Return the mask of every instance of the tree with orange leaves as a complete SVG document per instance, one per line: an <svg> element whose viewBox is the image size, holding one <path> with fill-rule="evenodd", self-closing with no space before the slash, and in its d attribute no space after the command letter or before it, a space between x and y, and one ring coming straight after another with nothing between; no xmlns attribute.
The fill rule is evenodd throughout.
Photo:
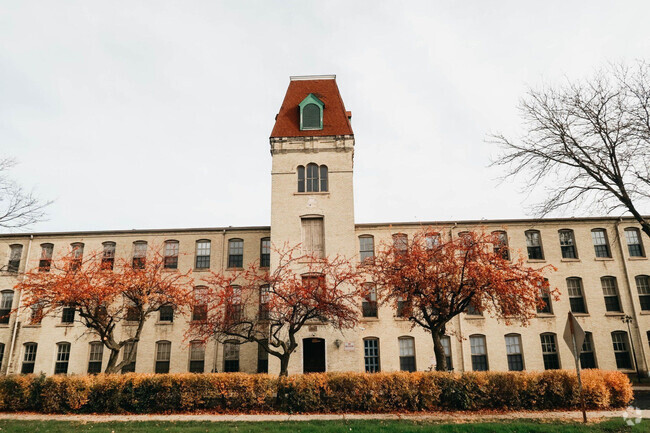
<svg viewBox="0 0 650 433"><path fill-rule="evenodd" d="M137 347L145 321L162 307L168 306L181 313L190 305L193 285L188 272L182 273L165 269L165 258L155 249L148 254L137 257L132 261L122 260L115 262L113 257L107 258L99 254L91 254L83 261L76 249L64 257L47 264L47 268L41 266L26 273L23 279L15 288L24 292L22 307L34 311L32 321L39 322L41 318L54 313L62 308L72 308L78 315L78 320L92 332L96 333L110 354L104 373L117 373L125 366L135 361L135 350L127 351L122 361L118 362L119 352L127 344ZM129 323L128 329L122 327L119 333L117 325Z"/></svg>
<svg viewBox="0 0 650 433"><path fill-rule="evenodd" d="M280 376L287 376L290 358L298 346L297 335L305 325L311 322L325 322L337 329L351 328L358 323L360 301L364 294L363 278L354 265L347 259L338 255L331 258L322 258L301 253L300 245L292 248L287 245L280 249L272 248L278 255L278 261L271 272L261 270L257 262L250 265L247 269L226 274L212 272L210 276L204 280L207 284L202 302L204 320L192 320L189 333L193 338L197 337L205 339L216 337L221 343L233 338L240 341L255 342L269 354L280 359Z"/></svg>
<svg viewBox="0 0 650 433"><path fill-rule="evenodd" d="M535 316L536 308L544 305L541 295L543 291L549 291L549 283L544 277L544 271L555 268L548 266L538 269L526 266L521 256L510 261L507 247L497 235L480 232L465 232L458 238L446 239L440 236L442 231L425 228L415 234L409 243L402 236L389 245L384 244L373 261L361 265L377 285L380 300L393 306L414 326L420 326L432 335L437 371L447 370L446 359L441 339L445 333L447 323L454 317L471 307L478 313L487 312L507 322L518 321L525 325ZM555 289L551 294L558 296Z"/></svg>

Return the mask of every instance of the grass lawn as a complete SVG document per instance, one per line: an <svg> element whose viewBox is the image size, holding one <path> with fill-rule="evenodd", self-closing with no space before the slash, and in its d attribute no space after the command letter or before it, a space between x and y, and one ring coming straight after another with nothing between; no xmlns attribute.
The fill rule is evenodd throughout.
<svg viewBox="0 0 650 433"><path fill-rule="evenodd" d="M87 423L56 421L16 421L0 420L0 432L23 433L76 433L80 432L107 433L123 433L128 432L141 433L166 432L173 433L226 432L249 433L276 432L288 433L327 432L369 433L386 432L414 433L418 432L445 433L477 433L500 432L512 433L535 432L545 433L618 432L650 432L650 418L631 428L626 426L622 419L613 419L602 423L584 426L577 423L549 423L533 421L524 421L492 423L442 424L427 422L367 420L341 421L270 422L220 422L216 423L204 422L133 422Z"/></svg>

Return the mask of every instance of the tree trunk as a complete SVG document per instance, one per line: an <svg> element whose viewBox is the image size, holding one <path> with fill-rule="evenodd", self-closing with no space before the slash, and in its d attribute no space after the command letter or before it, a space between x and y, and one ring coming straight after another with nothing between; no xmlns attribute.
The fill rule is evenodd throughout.
<svg viewBox="0 0 650 433"><path fill-rule="evenodd" d="M280 358L280 376L288 376L288 365L290 358L290 354L283 354Z"/></svg>
<svg viewBox="0 0 650 433"><path fill-rule="evenodd" d="M447 371L447 367L446 358L444 351L444 347L442 346L441 339L441 332L433 330L431 333L434 347L434 351L436 362L436 371Z"/></svg>
<svg viewBox="0 0 650 433"><path fill-rule="evenodd" d="M119 372L117 368L117 360L119 356L119 349L116 350L112 349L111 350L108 363L106 367L105 372L107 374L112 374L117 373Z"/></svg>

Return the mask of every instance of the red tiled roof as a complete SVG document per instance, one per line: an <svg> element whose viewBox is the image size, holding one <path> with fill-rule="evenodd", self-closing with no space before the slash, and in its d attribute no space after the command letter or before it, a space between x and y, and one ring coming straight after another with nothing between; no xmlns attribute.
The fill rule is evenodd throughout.
<svg viewBox="0 0 650 433"><path fill-rule="evenodd" d="M352 135L353 133L348 116L339 92L335 79L323 79L319 77L314 79L307 79L303 78L291 80L271 134L271 138L286 137L319 136L344 135ZM298 104L311 92L324 103L323 120L323 129L300 131Z"/></svg>

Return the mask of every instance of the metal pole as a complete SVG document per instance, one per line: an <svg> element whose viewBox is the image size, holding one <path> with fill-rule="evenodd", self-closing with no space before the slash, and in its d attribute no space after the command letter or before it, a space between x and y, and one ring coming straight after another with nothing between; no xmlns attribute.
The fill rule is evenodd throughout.
<svg viewBox="0 0 650 433"><path fill-rule="evenodd" d="M626 315L623 319L623 321L627 324L628 330L629 341L630 341L632 351L635 370L636 370L639 383L641 383L642 379L637 363L635 349L631 332L630 323L632 321L632 317L628 315Z"/></svg>
<svg viewBox="0 0 650 433"><path fill-rule="evenodd" d="M581 407L583 415L583 422L587 424L587 419L585 403L583 391L582 386L580 364L579 360L580 358L580 352L577 346L575 338L575 334L574 330L573 321L571 317L569 317L569 321L571 333L574 352L574 356L576 367L577 376L579 388L581 404Z"/></svg>

